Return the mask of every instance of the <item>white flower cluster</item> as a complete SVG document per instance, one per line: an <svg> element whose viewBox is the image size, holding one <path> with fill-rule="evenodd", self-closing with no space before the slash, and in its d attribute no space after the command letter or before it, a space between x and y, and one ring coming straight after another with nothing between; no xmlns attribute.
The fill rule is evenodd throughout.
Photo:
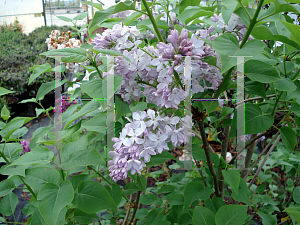
<svg viewBox="0 0 300 225"><path fill-rule="evenodd" d="M67 31L67 36L65 32L64 31L60 37L61 32L58 30L53 30L49 36L49 38L47 38L45 43L47 43L48 49L49 50L59 49L68 48L80 48L81 44L82 45L80 40L71 37L71 31Z"/></svg>
<svg viewBox="0 0 300 225"><path fill-rule="evenodd" d="M127 177L127 172L130 171L132 175L136 173L140 174L144 167L146 167L146 163L150 161L152 155L160 154L164 151L169 149L167 143L172 142L173 146L179 146L184 143L188 142L190 137L195 135L187 130L192 128L192 118L186 115L183 119L176 116L171 117L160 115L153 110L149 109L146 111L138 111L133 113L133 120L128 119L131 123L126 124L119 136L119 138L113 138L115 151L108 153L114 155L114 158L108 162L110 166L109 168L110 174L114 181L122 180Z"/></svg>
<svg viewBox="0 0 300 225"><path fill-rule="evenodd" d="M49 36L49 38L47 38L45 43L47 43L48 49L49 50L59 49L68 48L80 48L82 44L81 45L81 41L75 38L72 38L71 33L70 31L67 32L67 36L65 32L64 31L60 37L61 32L58 30L53 30ZM76 63L65 63L66 67L66 69L68 69L74 72L75 74L80 71L81 72L85 70L80 66L83 65L88 66L90 63L89 59L84 62Z"/></svg>

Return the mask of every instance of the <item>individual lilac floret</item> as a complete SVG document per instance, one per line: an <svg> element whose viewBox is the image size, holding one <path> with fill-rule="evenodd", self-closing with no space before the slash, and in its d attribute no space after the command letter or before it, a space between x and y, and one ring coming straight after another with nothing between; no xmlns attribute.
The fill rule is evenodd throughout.
<svg viewBox="0 0 300 225"><path fill-rule="evenodd" d="M150 161L152 155L160 154L164 151L169 149L167 143L172 142L173 146L178 146L189 141L189 137L193 136L195 135L188 130L192 128L192 122L191 117L185 116L187 117L181 118L174 116L170 117L159 114L153 110L150 109L146 111L138 111L133 113L131 121L130 117L126 119L131 123L126 124L121 133L119 138L113 138L115 151L108 153L115 157L109 161L109 166L110 176L116 181L125 179L129 170L131 174L140 173L146 167L146 163Z"/></svg>
<svg viewBox="0 0 300 225"><path fill-rule="evenodd" d="M20 142L21 146L22 144L23 150L21 154L22 155L26 153L31 151L31 149L29 147L30 141L28 140L21 140Z"/></svg>

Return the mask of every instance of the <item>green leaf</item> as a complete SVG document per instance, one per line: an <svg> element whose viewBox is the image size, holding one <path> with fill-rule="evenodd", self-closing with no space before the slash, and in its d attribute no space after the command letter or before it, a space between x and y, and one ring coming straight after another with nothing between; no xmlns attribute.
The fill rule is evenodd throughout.
<svg viewBox="0 0 300 225"><path fill-rule="evenodd" d="M114 50L106 49L93 49L91 50L97 53L102 53L104 55L108 55L119 56L123 54L119 52Z"/></svg>
<svg viewBox="0 0 300 225"><path fill-rule="evenodd" d="M5 196L15 189L15 185L14 181L10 179L7 179L0 182L0 197Z"/></svg>
<svg viewBox="0 0 300 225"><path fill-rule="evenodd" d="M135 183L130 183L126 184L124 192L125 194L130 195L135 193L140 190Z"/></svg>
<svg viewBox="0 0 300 225"><path fill-rule="evenodd" d="M21 165L12 167L8 165L7 165L0 167L0 173L4 175L19 175L25 177L25 169L29 166L23 166Z"/></svg>
<svg viewBox="0 0 300 225"><path fill-rule="evenodd" d="M1 111L1 116L3 120L7 121L10 117L10 112L7 107L8 106L4 105Z"/></svg>
<svg viewBox="0 0 300 225"><path fill-rule="evenodd" d="M40 87L38 91L36 96L36 100L42 100L46 94L50 93L49 92L62 85L67 81L65 80L64 79L61 83L59 82L52 81L47 83L43 83Z"/></svg>
<svg viewBox="0 0 300 225"><path fill-rule="evenodd" d="M243 205L227 205L220 207L220 208L216 214L215 216L216 224L217 225L243 225L245 221L247 214L247 207L249 206Z"/></svg>
<svg viewBox="0 0 300 225"><path fill-rule="evenodd" d="M34 168L31 168L26 170L26 175L24 178L25 182L34 189L36 190L40 190L45 184L49 183L58 184L60 181L60 174L55 168L43 167L38 167Z"/></svg>
<svg viewBox="0 0 300 225"><path fill-rule="evenodd" d="M148 209L144 208L140 209L139 208L136 212L135 218L138 219L145 218L148 212Z"/></svg>
<svg viewBox="0 0 300 225"><path fill-rule="evenodd" d="M237 194L238 194L238 190L240 182L240 172L237 170L222 170L222 173L224 177L225 182L227 182L233 191Z"/></svg>
<svg viewBox="0 0 300 225"><path fill-rule="evenodd" d="M292 103L291 106L291 111L295 113L293 114L295 114L300 117L300 105L296 103Z"/></svg>
<svg viewBox="0 0 300 225"><path fill-rule="evenodd" d="M227 25L228 23L228 22L236 7L238 3L236 0L222 0L221 3L221 4L225 6L225 9L224 7L221 9L222 15L223 18Z"/></svg>
<svg viewBox="0 0 300 225"><path fill-rule="evenodd" d="M297 88L297 86L293 83L291 79L287 78L282 78L282 80L276 81L274 84L274 86L277 90L282 91L286 91L290 92L291 91L295 91Z"/></svg>
<svg viewBox="0 0 300 225"><path fill-rule="evenodd" d="M157 222L163 219L163 213L161 213L157 210L159 209L152 209L154 210L149 210L151 211L147 214L146 219L147 220L143 223L146 225L160 225L154 222Z"/></svg>
<svg viewBox="0 0 300 225"><path fill-rule="evenodd" d="M208 193L204 187L205 186L201 183L199 182L191 182L186 184L184 191L184 207L186 208L192 204L195 200L199 199L203 200L208 199L211 193Z"/></svg>
<svg viewBox="0 0 300 225"><path fill-rule="evenodd" d="M76 194L74 199L73 204L81 210L85 212L90 214L98 212L101 210L106 209L116 209L117 207L113 199L109 193L104 187L103 185L98 182L94 181L84 181L79 183L78 188L78 192L77 196Z"/></svg>
<svg viewBox="0 0 300 225"><path fill-rule="evenodd" d="M245 179L240 178L240 181L238 189L238 193L234 192L232 192L232 197L237 201L243 202L249 205L250 207L250 195L248 187L245 181L243 180Z"/></svg>
<svg viewBox="0 0 300 225"><path fill-rule="evenodd" d="M96 8L100 10L102 10L102 4L91 2L87 1L83 1L82 4L90 5L91 6Z"/></svg>
<svg viewBox="0 0 300 225"><path fill-rule="evenodd" d="M48 63L42 65L38 65L33 68L33 72L30 77L28 82L28 86L31 83L33 83L31 82L42 74L48 72L52 71L51 70L51 65Z"/></svg>
<svg viewBox="0 0 300 225"><path fill-rule="evenodd" d="M150 205L154 203L154 202L158 200L158 197L152 193L147 193L143 195L140 198L140 202L141 204Z"/></svg>
<svg viewBox="0 0 300 225"><path fill-rule="evenodd" d="M137 12L133 12L132 14L124 19L123 22L124 25L127 25L131 22L135 20L144 14Z"/></svg>
<svg viewBox="0 0 300 225"><path fill-rule="evenodd" d="M166 193L171 193L175 191L175 187L171 185L165 185L161 187L157 192L157 194Z"/></svg>
<svg viewBox="0 0 300 225"><path fill-rule="evenodd" d="M295 188L293 192L293 198L296 203L300 204L300 186L299 186Z"/></svg>
<svg viewBox="0 0 300 225"><path fill-rule="evenodd" d="M121 117L127 115L125 114L130 113L130 110L128 104L122 100L119 96L116 95L115 98L115 121L118 121Z"/></svg>
<svg viewBox="0 0 300 225"><path fill-rule="evenodd" d="M10 122L4 126L0 132L0 135L4 138L6 139L7 138L16 130L34 118L32 117L17 117L13 119Z"/></svg>
<svg viewBox="0 0 300 225"><path fill-rule="evenodd" d="M225 205L225 202L219 197L214 196L213 199L211 199L209 198L204 201L205 205L205 207L209 209L214 213L216 213L219 209L221 206Z"/></svg>
<svg viewBox="0 0 300 225"><path fill-rule="evenodd" d="M179 9L179 13L181 14L184 10L186 7L191 6L199 6L200 2L200 0L183 0L180 2Z"/></svg>
<svg viewBox="0 0 300 225"><path fill-rule="evenodd" d="M80 166L97 165L105 165L105 163L100 154L96 149L92 148L91 149L85 150L80 150L75 152L70 155L70 157L68 161L62 164L62 167L65 168L72 168Z"/></svg>
<svg viewBox="0 0 300 225"><path fill-rule="evenodd" d="M5 95L11 93L15 93L15 91L11 91L4 88L0 87L0 96Z"/></svg>
<svg viewBox="0 0 300 225"><path fill-rule="evenodd" d="M107 117L106 113L101 113L101 114L90 119L86 122L82 124L82 127L88 130L89 131L95 131L104 134L106 134L106 123Z"/></svg>
<svg viewBox="0 0 300 225"><path fill-rule="evenodd" d="M19 200L17 195L12 192L11 191L8 195L4 196L2 200L1 199L0 207L0 211L3 215L8 216L12 215L14 213Z"/></svg>
<svg viewBox="0 0 300 225"><path fill-rule="evenodd" d="M85 82L81 84L81 90L88 94L91 97L97 99L106 99L107 97L107 78L106 76L103 80L99 79L96 79ZM114 75L114 91L117 91L120 86L122 82L123 77L119 75Z"/></svg>
<svg viewBox="0 0 300 225"><path fill-rule="evenodd" d="M80 48L65 48L61 49L56 49L39 54L42 55L49 57L58 57L56 56L62 57L61 59L62 61L67 63L74 62L83 62L87 60L88 59L87 56L86 49Z"/></svg>
<svg viewBox="0 0 300 225"><path fill-rule="evenodd" d="M264 86L262 83L255 81L247 81L249 82L245 82L245 93L247 94L251 94L259 96L262 96L265 100L266 98L266 94Z"/></svg>
<svg viewBox="0 0 300 225"><path fill-rule="evenodd" d="M274 121L274 119L271 115L263 114L261 109L258 105L250 104L245 104L245 135L246 134L253 134L260 133L265 131L271 127ZM235 114L231 124L230 138L235 137L236 137L236 120L237 116L235 112ZM242 105L238 107L244 107L243 105ZM237 129L243 129L238 127Z"/></svg>
<svg viewBox="0 0 300 225"><path fill-rule="evenodd" d="M87 12L82 12L84 13L79 14L72 19L77 21L78 20L82 20L87 17L88 12L87 14Z"/></svg>
<svg viewBox="0 0 300 225"><path fill-rule="evenodd" d="M213 212L207 208L206 208L202 206L196 206L193 215L193 224L210 225L215 225L215 216Z"/></svg>
<svg viewBox="0 0 300 225"><path fill-rule="evenodd" d="M72 22L72 19L64 16L55 16L58 18L66 22Z"/></svg>
<svg viewBox="0 0 300 225"><path fill-rule="evenodd" d="M169 202L170 206L177 205L184 205L184 196L181 194L174 194L170 200Z"/></svg>
<svg viewBox="0 0 300 225"><path fill-rule="evenodd" d="M90 214L84 212L78 209L77 208L74 212L74 219L77 223L82 224L88 224L92 223L95 219L98 220L99 220L99 218L96 213Z"/></svg>
<svg viewBox="0 0 300 225"><path fill-rule="evenodd" d="M250 56L254 57L262 52L262 51L265 47L264 43L260 41L255 39L251 40L244 45L242 49L239 48L239 43L236 36L230 33L226 33L214 39L214 40L212 44L213 48L220 54L222 67L221 73L223 73L230 69L231 67L236 66L237 62L237 58L235 57L229 57L232 56ZM244 60L245 62L251 59L250 57L245 57Z"/></svg>
<svg viewBox="0 0 300 225"><path fill-rule="evenodd" d="M47 148L43 146L39 146L32 149L32 151L27 153L23 155L12 163L11 162L10 166L17 165L25 165L44 164L49 164L52 159L54 155L52 151L51 151Z"/></svg>
<svg viewBox="0 0 300 225"><path fill-rule="evenodd" d="M146 191L147 184L147 180L145 176L146 175L141 175L137 174L137 178L138 179L134 180L136 185L139 189L145 193Z"/></svg>
<svg viewBox="0 0 300 225"><path fill-rule="evenodd" d="M206 114L208 114L215 111L219 106L219 105L218 101L213 101L213 100L211 101L203 101L201 102L203 106L204 106L206 110Z"/></svg>
<svg viewBox="0 0 300 225"><path fill-rule="evenodd" d="M284 212L288 212L287 213L292 215L297 222L300 223L300 207L289 207L285 209Z"/></svg>
<svg viewBox="0 0 300 225"><path fill-rule="evenodd" d="M277 81L282 79L280 76L278 71L275 67L268 64L264 62L257 60L250 60L245 63L245 75L249 78L254 81L258 81L262 83L269 83Z"/></svg>
<svg viewBox="0 0 300 225"><path fill-rule="evenodd" d="M151 156L151 160L147 164L146 163L147 167L151 167L157 165L162 164L169 160L170 159L176 160L174 156L168 152L166 151L164 151L160 154L159 154Z"/></svg>
<svg viewBox="0 0 300 225"><path fill-rule="evenodd" d="M19 139L23 137L28 132L28 128L24 126L25 127L20 128L15 131L14 132L12 135L14 138Z"/></svg>
<svg viewBox="0 0 300 225"><path fill-rule="evenodd" d="M290 34L289 38L294 41L299 45L300 43L299 38L300 34L300 30L299 26L291 23L286 22L282 20L280 20L287 28L291 33L291 36Z"/></svg>
<svg viewBox="0 0 300 225"><path fill-rule="evenodd" d="M101 104L97 101L89 101L88 103L83 106L80 110L72 115L66 120L66 124L64 128L65 129L74 121L78 118L86 114L95 110L99 109L100 105Z"/></svg>
<svg viewBox="0 0 300 225"><path fill-rule="evenodd" d="M276 215L269 215L264 213L260 211L256 213L261 217L263 225L276 225L277 223Z"/></svg>
<svg viewBox="0 0 300 225"><path fill-rule="evenodd" d="M122 11L131 10L135 10L135 2L127 1L123 2L121 2L113 6L112 6L105 10L96 11L96 12L91 23L89 25L89 32L90 34L96 29L98 24L99 24L112 14L114 14Z"/></svg>
<svg viewBox="0 0 300 225"><path fill-rule="evenodd" d="M112 191L112 196L114 200L116 205L118 206L122 199L122 190L119 185L114 185L111 187Z"/></svg>
<svg viewBox="0 0 300 225"><path fill-rule="evenodd" d="M294 149L297 143L297 139L296 134L292 128L285 126L281 128L280 129L281 138L285 147L290 151L294 151Z"/></svg>
<svg viewBox="0 0 300 225"><path fill-rule="evenodd" d="M300 100L300 81L298 80L297 79L294 83L297 87L298 88L294 91L286 93L288 94L286 95L290 98L295 98L296 100Z"/></svg>
<svg viewBox="0 0 300 225"><path fill-rule="evenodd" d="M212 16L215 14L212 12L203 10L202 11L200 7L192 7L194 8L189 7L189 9L184 10L177 18L178 20L187 24L191 21L197 18L205 16Z"/></svg>
<svg viewBox="0 0 300 225"><path fill-rule="evenodd" d="M251 33L252 36L258 39L264 40L268 40L279 41L288 44L293 47L297 49L300 49L300 45L298 43L283 35L273 34L272 31L265 26L263 25L254 27Z"/></svg>
<svg viewBox="0 0 300 225"><path fill-rule="evenodd" d="M67 180L68 181L63 181L59 187L58 185L51 183L47 183L43 186L39 192L37 197L38 203L38 208L42 216L47 223L47 224L52 225L56 225L60 213L63 209L66 206L72 202L74 195L74 191L71 182Z"/></svg>
<svg viewBox="0 0 300 225"><path fill-rule="evenodd" d="M32 216L28 219L27 223L29 224L27 225L36 225L38 224L43 225L47 225L47 224L41 215L37 207L33 205L30 205L31 209L33 212Z"/></svg>
<svg viewBox="0 0 300 225"><path fill-rule="evenodd" d="M135 112L139 110L140 111L144 111L147 107L147 103L145 102L139 102L138 104L134 106L132 105L129 106L131 112Z"/></svg>

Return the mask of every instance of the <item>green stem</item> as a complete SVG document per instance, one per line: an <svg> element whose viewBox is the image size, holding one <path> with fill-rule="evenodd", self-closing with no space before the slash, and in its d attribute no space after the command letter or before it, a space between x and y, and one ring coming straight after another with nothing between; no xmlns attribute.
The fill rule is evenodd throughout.
<svg viewBox="0 0 300 225"><path fill-rule="evenodd" d="M272 111L272 115L276 114L275 113L275 110L278 103L282 94L284 93L282 91L277 98L276 96L276 101ZM276 92L276 91L274 88L275 92Z"/></svg>
<svg viewBox="0 0 300 225"><path fill-rule="evenodd" d="M157 88L155 84L151 84L147 82L140 80L138 80L137 83L140 83L148 85L154 88Z"/></svg>
<svg viewBox="0 0 300 225"><path fill-rule="evenodd" d="M109 184L112 186L115 185L115 184L106 179L100 172L96 170L90 165L89 166L90 168L103 179ZM123 197L125 198L127 202L128 202L133 206L135 205L128 199L126 195L122 192Z"/></svg>
<svg viewBox="0 0 300 225"><path fill-rule="evenodd" d="M225 87L228 83L230 79L232 71L233 71L234 67L232 67L232 68L228 70L223 79L221 84L218 89L214 97L215 98L217 99L223 91L225 91L224 89Z"/></svg>
<svg viewBox="0 0 300 225"><path fill-rule="evenodd" d="M298 69L298 70L294 75L292 79L293 82L299 78L297 77L300 71L300 69Z"/></svg>
<svg viewBox="0 0 300 225"><path fill-rule="evenodd" d="M170 16L168 8L169 5L166 5L165 0L163 0L165 8L165 10L167 14L167 15L169 18L172 25L173 30L174 28L174 24Z"/></svg>
<svg viewBox="0 0 300 225"><path fill-rule="evenodd" d="M134 11L144 14L148 16L148 14L142 11L134 9Z"/></svg>
<svg viewBox="0 0 300 225"><path fill-rule="evenodd" d="M101 79L103 79L103 78L97 65L96 62L93 61L92 64L96 69Z"/></svg>
<svg viewBox="0 0 300 225"><path fill-rule="evenodd" d="M153 58L155 58L153 55L146 50L141 48L142 52L143 51Z"/></svg>
<svg viewBox="0 0 300 225"><path fill-rule="evenodd" d="M22 177L23 176L18 175L18 176L23 183L30 192L35 199L37 199L37 197L35 193L30 186L26 183ZM1 153L0 151L1 156L6 162L9 166L11 164L7 158L2 151Z"/></svg>
<svg viewBox="0 0 300 225"><path fill-rule="evenodd" d="M184 89L184 87L178 74L175 70L174 68L173 72L174 70L174 76L177 82L178 83L179 83L183 91Z"/></svg>
<svg viewBox="0 0 300 225"><path fill-rule="evenodd" d="M238 0L238 1L246 13L249 19L250 21L251 19L251 17L245 6L242 4L241 0Z"/></svg>
<svg viewBox="0 0 300 225"><path fill-rule="evenodd" d="M46 110L45 109L40 102L38 102L39 106L41 106L44 111L46 111L46 113L49 119L54 123L54 121L49 114L50 113Z"/></svg>
<svg viewBox="0 0 300 225"><path fill-rule="evenodd" d="M250 23L245 35L242 42L240 46L241 49L243 46L247 41L257 21L257 18L262 7L264 0L261 0L258 5L254 15L252 19L250 19Z"/></svg>
<svg viewBox="0 0 300 225"><path fill-rule="evenodd" d="M160 42L164 42L163 38L160 32L156 22L150 9L146 1L147 0L142 0L142 1L147 12L150 20L153 26L157 37Z"/></svg>

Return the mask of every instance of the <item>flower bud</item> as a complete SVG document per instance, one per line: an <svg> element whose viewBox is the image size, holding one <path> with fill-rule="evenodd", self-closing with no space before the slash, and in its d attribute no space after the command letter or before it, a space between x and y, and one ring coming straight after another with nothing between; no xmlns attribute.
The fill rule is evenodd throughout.
<svg viewBox="0 0 300 225"><path fill-rule="evenodd" d="M209 27L208 32L208 33L212 33L214 30L215 29L213 25Z"/></svg>

